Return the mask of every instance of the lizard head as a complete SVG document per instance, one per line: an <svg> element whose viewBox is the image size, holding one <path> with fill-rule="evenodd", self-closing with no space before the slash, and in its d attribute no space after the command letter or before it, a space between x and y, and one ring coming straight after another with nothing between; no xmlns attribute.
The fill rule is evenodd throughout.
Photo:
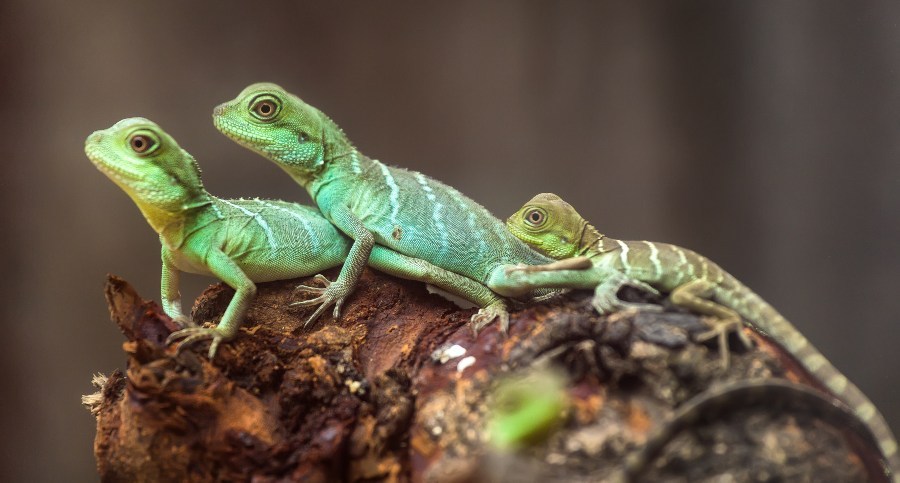
<svg viewBox="0 0 900 483"><path fill-rule="evenodd" d="M150 219L153 212L158 219L164 213L176 213L207 195L203 187L199 168L192 156L181 148L175 141L156 124L144 118L131 118L120 121L108 129L97 131L90 135L85 142L85 152L94 165L129 195L145 213L152 225L165 220Z"/></svg>
<svg viewBox="0 0 900 483"><path fill-rule="evenodd" d="M216 107L213 112L213 120L217 129L239 144L273 161L300 183L304 185L332 160L353 151L351 144L339 127L320 111L277 85L270 83L257 83L247 87L234 99Z"/></svg>
<svg viewBox="0 0 900 483"><path fill-rule="evenodd" d="M511 233L536 250L554 259L560 259L578 256L584 230L589 226L573 207L556 195L551 193L543 193L536 196L529 201L506 221L507 226Z"/></svg>

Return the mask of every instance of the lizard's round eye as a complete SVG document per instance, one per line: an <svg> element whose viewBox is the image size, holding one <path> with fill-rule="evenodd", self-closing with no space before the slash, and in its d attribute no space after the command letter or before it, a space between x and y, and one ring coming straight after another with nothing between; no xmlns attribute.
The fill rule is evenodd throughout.
<svg viewBox="0 0 900 483"><path fill-rule="evenodd" d="M264 121L270 121L277 115L280 110L280 104L277 99L269 95L264 94L254 99L250 104L251 113L258 119Z"/></svg>
<svg viewBox="0 0 900 483"><path fill-rule="evenodd" d="M538 209L533 209L528 211L525 215L525 219L526 223L532 226L539 226L543 224L545 220L545 216L542 210Z"/></svg>
<svg viewBox="0 0 900 483"><path fill-rule="evenodd" d="M308 141L309 141L309 137L306 132L302 132L302 130L299 134L298 138L300 143L304 143Z"/></svg>
<svg viewBox="0 0 900 483"><path fill-rule="evenodd" d="M274 103L268 101L264 101L256 104L255 111L262 117L266 117L271 116L275 112L275 108Z"/></svg>
<svg viewBox="0 0 900 483"><path fill-rule="evenodd" d="M135 153L140 154L146 154L156 145L156 141L150 137L146 135L140 134L136 134L130 138L129 143L131 148Z"/></svg>

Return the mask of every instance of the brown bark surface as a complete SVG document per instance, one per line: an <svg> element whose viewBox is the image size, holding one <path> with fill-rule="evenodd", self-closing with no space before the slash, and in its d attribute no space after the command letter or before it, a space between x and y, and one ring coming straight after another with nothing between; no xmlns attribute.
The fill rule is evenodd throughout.
<svg viewBox="0 0 900 483"><path fill-rule="evenodd" d="M731 366L723 370L714 346L694 343L692 337L706 329L699 318L667 307L666 312L624 312L601 318L592 309L588 292L579 292L514 311L508 339L492 324L474 339L466 322L473 313L427 293L423 284L400 280L368 270L337 324L328 315L307 329L301 325L311 311L289 307L297 280L262 284L238 338L221 346L214 361L208 361L203 343L178 355L163 343L175 326L154 302L143 301L127 282L110 275L106 290L112 318L126 336L127 370L110 375L92 405L98 421L94 452L103 481L495 481L602 480L671 416L674 408L715 384L755 377L775 377L810 382L780 349L753 333L756 347L747 351L732 342ZM646 474L648 480L701 480L729 474L737 481L858 481L879 479L875 450L814 414L758 408L740 408L715 421L699 423L670 442ZM539 365L560 368L567 376L568 406L555 430L514 454L502 453L488 443L491 395L499 379ZM216 323L234 291L219 283L208 288L196 302L191 316L199 323ZM467 350L462 357L440 360L441 350L455 343ZM637 301L642 295L625 291L621 297Z"/></svg>

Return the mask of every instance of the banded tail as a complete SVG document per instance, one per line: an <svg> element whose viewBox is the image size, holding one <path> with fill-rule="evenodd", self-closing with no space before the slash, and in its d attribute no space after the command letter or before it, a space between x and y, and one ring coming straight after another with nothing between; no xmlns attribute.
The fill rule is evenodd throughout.
<svg viewBox="0 0 900 483"><path fill-rule="evenodd" d="M694 397L679 407L670 420L649 437L646 444L625 458L624 467L621 474L615 475L614 481L620 482L641 481L643 475L668 444L682 431L703 421L713 421L735 410L762 406L771 411L801 411L812 415L838 429L848 429L869 444L880 444L879 437L874 434L873 425L865 423L846 410L844 406L827 397L820 392L803 385L776 379L752 379L730 383L710 389Z"/></svg>
<svg viewBox="0 0 900 483"><path fill-rule="evenodd" d="M869 426L876 438L880 449L892 474L893 481L900 481L900 458L897 441L886 420L864 393L827 360L793 325L758 295L730 275L726 274L726 280L717 286L715 297L719 302L739 313L742 317L750 322L751 327L768 336L782 346L799 362L802 367L818 380L822 382L831 393L849 406L857 417Z"/></svg>

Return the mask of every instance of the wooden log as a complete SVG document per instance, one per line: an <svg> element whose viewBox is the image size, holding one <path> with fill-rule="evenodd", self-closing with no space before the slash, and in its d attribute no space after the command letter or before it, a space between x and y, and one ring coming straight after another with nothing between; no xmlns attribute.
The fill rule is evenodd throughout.
<svg viewBox="0 0 900 483"><path fill-rule="evenodd" d="M156 303L143 300L128 283L111 275L105 289L112 319L125 334L126 370L98 379L99 392L84 399L97 418L95 452L102 481L552 481L597 481L606 478L686 401L720 383L750 378L780 378L815 385L780 348L751 332L757 347L747 350L733 342L730 368L722 369L715 346L695 343L692 337L706 329L699 317L678 311L662 300L664 313L626 311L602 318L591 309L589 292L577 292L514 311L508 339L493 325L474 338L466 322L473 313L428 293L423 285L367 270L337 324L328 315L307 329L301 325L311 311L290 306L300 295L292 290L300 281L263 283L236 340L222 345L214 361L208 361L204 344L178 354L163 341L176 328ZM876 450L862 439L815 414L742 407L712 422L701 423L675 438L647 470L647 480L699 480L728 475L736 481L776 480L807 481L877 481L880 477ZM503 451L491 442L492 402L505 377L550 367L562 375L565 406L552 428L517 449ZM191 316L199 323L216 323L234 292L229 287L216 283L197 299ZM645 302L645 295L625 288L622 298Z"/></svg>

